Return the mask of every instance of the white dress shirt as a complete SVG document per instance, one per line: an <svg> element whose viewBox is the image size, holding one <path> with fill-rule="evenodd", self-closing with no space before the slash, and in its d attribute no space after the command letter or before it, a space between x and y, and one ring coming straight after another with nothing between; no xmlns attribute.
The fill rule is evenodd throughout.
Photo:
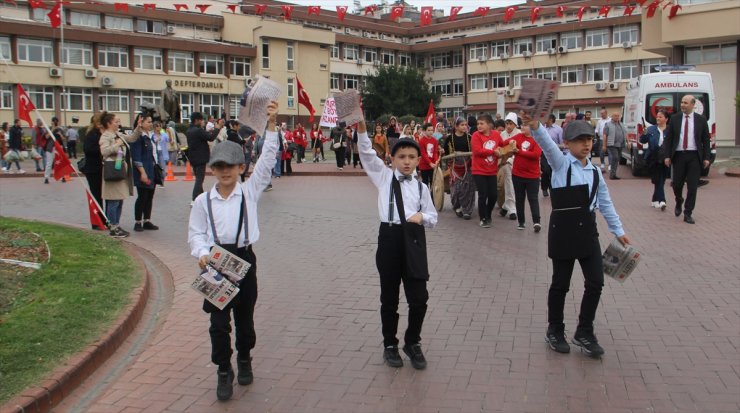
<svg viewBox="0 0 740 413"><path fill-rule="evenodd" d="M214 185L208 193L204 192L197 197L191 210L189 222L188 239L192 256L199 258L210 253L210 248L215 245L208 214L206 193L211 197L215 228L221 243L230 244L235 242L243 194L246 200L247 228L242 225L242 231L239 236L238 247L245 247L258 241L260 234L258 225L257 204L263 193L264 188L271 182L271 171L274 166L278 143L278 132L266 132L262 153L249 179L243 183L237 184L231 194L224 199L217 190L218 184Z"/></svg>
<svg viewBox="0 0 740 413"><path fill-rule="evenodd" d="M676 148L677 151L683 151L684 146L684 137L688 136L687 149L687 151L697 151L696 140L694 134L694 117L693 112L687 115L681 111L681 122L680 139L677 147ZM688 134L687 136L684 131L686 120L686 116L688 116Z"/></svg>
<svg viewBox="0 0 740 413"><path fill-rule="evenodd" d="M389 222L389 208L391 188L391 184L394 174L399 178L402 174L398 171L389 169L378 157L366 132L358 134L358 140L359 156L365 171L373 184L378 188L378 215L381 222L397 224L401 224L397 206L393 205L393 219ZM419 211L422 215L422 224L428 228L433 228L437 222L437 212L433 204L428 187L422 183L421 199L419 193L418 181L414 172L414 179L401 181L400 185L406 221Z"/></svg>

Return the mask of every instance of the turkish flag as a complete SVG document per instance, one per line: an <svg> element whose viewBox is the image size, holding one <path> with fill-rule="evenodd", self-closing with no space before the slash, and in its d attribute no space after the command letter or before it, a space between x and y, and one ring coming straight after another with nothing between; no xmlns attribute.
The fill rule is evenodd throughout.
<svg viewBox="0 0 740 413"><path fill-rule="evenodd" d="M105 216L100 207L94 199L87 188L86 193L89 212L90 221L92 226L96 226L101 229L103 229L107 227L103 220L100 216Z"/></svg>
<svg viewBox="0 0 740 413"><path fill-rule="evenodd" d="M403 16L404 8L403 6L393 6L391 9L390 19L393 20L400 18Z"/></svg>
<svg viewBox="0 0 740 413"><path fill-rule="evenodd" d="M70 174L75 173L75 169L72 166L70 161L65 152L63 147L59 143L56 139L52 138L54 141L55 148L54 149L54 160L53 167L54 179L58 181L66 175Z"/></svg>
<svg viewBox="0 0 740 413"><path fill-rule="evenodd" d="M668 18L669 20L673 18L677 15L678 11L682 9L682 6L677 4L670 6Z"/></svg>
<svg viewBox="0 0 740 413"><path fill-rule="evenodd" d="M294 6L290 5L283 5L281 7L283 11L284 19L287 20L291 20L292 16L292 11L293 13Z"/></svg>
<svg viewBox="0 0 740 413"><path fill-rule="evenodd" d="M62 5L61 1L57 1L55 5L49 13L47 14L49 18L50 22L52 28L58 28L62 23L61 9Z"/></svg>
<svg viewBox="0 0 740 413"><path fill-rule="evenodd" d="M531 9L530 16L531 22L533 25L536 21L542 9L542 7L535 7Z"/></svg>
<svg viewBox="0 0 740 413"><path fill-rule="evenodd" d="M458 6L452 6L450 10L449 22L450 21L454 21L456 18L458 14L462 9L464 7Z"/></svg>
<svg viewBox="0 0 740 413"><path fill-rule="evenodd" d="M195 7L200 10L201 13L205 13L205 12L210 6L210 4L196 4Z"/></svg>
<svg viewBox="0 0 740 413"><path fill-rule="evenodd" d="M33 9L40 8L47 9L47 7L45 3L43 1L39 0L29 0L29 6Z"/></svg>
<svg viewBox="0 0 740 413"><path fill-rule="evenodd" d="M347 6L336 6L337 14L339 21L344 21L347 11Z"/></svg>
<svg viewBox="0 0 740 413"><path fill-rule="evenodd" d="M626 7L625 7L623 15L626 16L631 16L635 9L635 6L628 6Z"/></svg>
<svg viewBox="0 0 740 413"><path fill-rule="evenodd" d="M147 3L143 4L143 11L145 12L149 10L156 11L156 4L152 3Z"/></svg>
<svg viewBox="0 0 740 413"><path fill-rule="evenodd" d="M227 8L233 13L235 13L236 12L236 8L239 6L234 4L232 5L227 5Z"/></svg>
<svg viewBox="0 0 740 413"><path fill-rule="evenodd" d="M556 12L557 17L562 17L564 16L564 12L567 8L567 6L564 6L562 5L557 7Z"/></svg>
<svg viewBox="0 0 740 413"><path fill-rule="evenodd" d="M255 4L256 13L257 15L261 15L266 11L267 5L263 4Z"/></svg>
<svg viewBox="0 0 740 413"><path fill-rule="evenodd" d="M583 20L582 19L584 13L588 8L589 10L589 6L582 6L577 13L577 15L579 22Z"/></svg>
<svg viewBox="0 0 740 413"><path fill-rule="evenodd" d="M473 16L478 17L485 17L488 13L490 9L490 7L479 7L473 12Z"/></svg>
<svg viewBox="0 0 740 413"><path fill-rule="evenodd" d="M655 13L660 5L660 0L656 0L648 6L647 11L647 18L651 18L654 17Z"/></svg>
<svg viewBox="0 0 740 413"><path fill-rule="evenodd" d="M312 104L308 95L302 85L299 79L296 77L298 88L298 102L309 110L310 114L309 122L314 122L314 116L315 110Z"/></svg>
<svg viewBox="0 0 740 413"><path fill-rule="evenodd" d="M19 102L18 107L18 118L27 122L29 126L33 126L31 114L32 111L36 110L34 105L25 91L20 84L17 84L17 89Z"/></svg>
<svg viewBox="0 0 740 413"><path fill-rule="evenodd" d="M514 16L515 12L518 10L518 6L511 6L506 9L503 20L506 23L510 22Z"/></svg>
<svg viewBox="0 0 740 413"><path fill-rule="evenodd" d="M611 8L611 6L607 6L605 5L601 7L598 14L600 16L608 17L608 14Z"/></svg>
<svg viewBox="0 0 740 413"><path fill-rule="evenodd" d="M320 15L321 6L308 6L308 15L310 15L314 14L318 16Z"/></svg>
<svg viewBox="0 0 740 413"><path fill-rule="evenodd" d="M432 17L433 7L431 6L423 6L425 7L421 7L421 11L420 24L423 27L431 24L432 22Z"/></svg>
<svg viewBox="0 0 740 413"><path fill-rule="evenodd" d="M430 102L427 114L424 121L426 123L430 123L436 128L437 121L436 120L436 113L433 100L430 100Z"/></svg>
<svg viewBox="0 0 740 413"><path fill-rule="evenodd" d="M128 12L128 4L126 3L114 3L114 10L117 12ZM179 5L176 4L175 6L178 11L179 11Z"/></svg>
<svg viewBox="0 0 740 413"><path fill-rule="evenodd" d="M181 9L188 10L189 10L189 8L187 4L173 4L173 5L176 9L176 11L180 11Z"/></svg>

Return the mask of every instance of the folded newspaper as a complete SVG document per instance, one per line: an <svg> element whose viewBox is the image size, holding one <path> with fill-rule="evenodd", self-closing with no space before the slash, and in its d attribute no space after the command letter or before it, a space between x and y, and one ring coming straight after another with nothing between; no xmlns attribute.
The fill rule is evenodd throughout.
<svg viewBox="0 0 740 413"><path fill-rule="evenodd" d="M214 246L211 250L208 263L213 268L227 277L231 281L238 284L246 275L251 266L252 265L236 255L219 246Z"/></svg>
<svg viewBox="0 0 740 413"><path fill-rule="evenodd" d="M619 240L614 239L607 248L602 256L603 260L603 264L604 274L620 282L624 282L638 265L641 257L641 253L631 245L623 246Z"/></svg>
<svg viewBox="0 0 740 413"><path fill-rule="evenodd" d="M345 122L346 125L353 125L363 120L364 118L360 102L360 97L356 89L348 89L343 92L340 92L333 95L335 101L337 117L337 122Z"/></svg>
<svg viewBox="0 0 740 413"><path fill-rule="evenodd" d="M520 109L526 112L535 120L543 121L550 115L557 97L559 82L542 79L526 78L522 80L522 89L520 93L518 101Z"/></svg>
<svg viewBox="0 0 740 413"><path fill-rule="evenodd" d="M220 310L223 310L236 295L239 291L238 287L232 283L225 277L213 268L207 266L207 269L202 271L191 284L191 287Z"/></svg>
<svg viewBox="0 0 740 413"><path fill-rule="evenodd" d="M277 101L282 92L280 85L270 79L256 75L257 81L246 87L239 102L239 110L237 118L239 122L248 126L254 130L261 136L266 127L268 120L267 106L272 101Z"/></svg>

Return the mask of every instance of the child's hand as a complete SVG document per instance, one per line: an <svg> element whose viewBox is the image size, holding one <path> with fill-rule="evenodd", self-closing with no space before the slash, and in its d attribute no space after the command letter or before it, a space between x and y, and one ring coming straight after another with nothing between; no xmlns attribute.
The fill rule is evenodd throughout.
<svg viewBox="0 0 740 413"><path fill-rule="evenodd" d="M626 234L618 238L617 236L617 238L623 246L625 246L631 244L631 242L627 235Z"/></svg>
<svg viewBox="0 0 740 413"><path fill-rule="evenodd" d="M204 255L199 258L198 264L201 269L205 269L209 259L209 255Z"/></svg>
<svg viewBox="0 0 740 413"><path fill-rule="evenodd" d="M410 222L416 224L421 225L423 220L423 216L421 212L417 212L411 217L407 219L407 222Z"/></svg>

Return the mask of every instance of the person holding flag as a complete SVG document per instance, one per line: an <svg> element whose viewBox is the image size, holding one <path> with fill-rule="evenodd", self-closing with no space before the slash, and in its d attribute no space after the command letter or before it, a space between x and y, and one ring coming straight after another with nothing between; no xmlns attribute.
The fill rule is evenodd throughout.
<svg viewBox="0 0 740 413"><path fill-rule="evenodd" d="M309 123L314 121L314 116L315 110L312 104L308 95L299 79L296 77L297 84L298 88L298 102L309 110L310 116L308 121Z"/></svg>

